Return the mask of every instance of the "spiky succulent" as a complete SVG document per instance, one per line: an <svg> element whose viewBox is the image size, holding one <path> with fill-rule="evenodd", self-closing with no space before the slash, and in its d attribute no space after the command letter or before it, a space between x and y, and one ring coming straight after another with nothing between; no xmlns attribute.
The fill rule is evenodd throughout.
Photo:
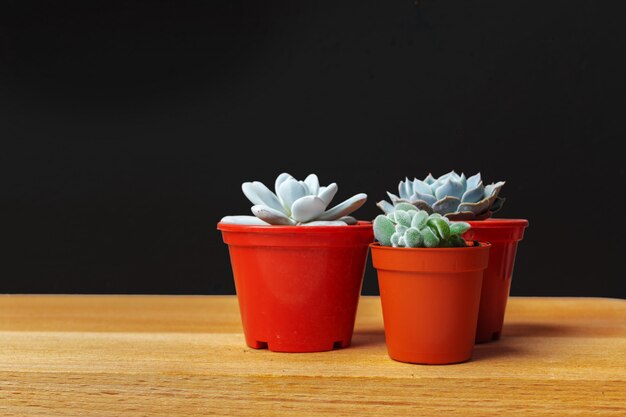
<svg viewBox="0 0 626 417"><path fill-rule="evenodd" d="M505 199L497 196L505 182L501 181L484 186L480 173L467 178L463 173L459 176L454 170L436 179L430 173L423 181L416 179L411 181L407 178L399 183L399 196L388 192L392 203L383 200L376 204L386 213L393 211L395 205L403 202L412 204L417 208L432 213L437 213L453 220L481 220L489 218L502 207Z"/></svg>
<svg viewBox="0 0 626 417"><path fill-rule="evenodd" d="M462 222L452 222L447 218L437 213L430 214L423 210L419 210L409 203L399 203L389 214L376 216L373 228L376 239L384 246L417 248L424 247L428 248L441 247L465 247L467 242L460 236L470 229L470 224Z"/></svg>
<svg viewBox="0 0 626 417"><path fill-rule="evenodd" d="M320 186L318 178L315 174L311 174L303 181L298 181L288 173L281 173L275 181L275 193L259 181L242 183L242 189L244 194L254 205L251 210L255 216L227 216L221 219L221 223L256 225L291 225L314 226L343 226L357 223L357 220L349 215L363 205L367 198L366 194L360 193L327 210L326 209L338 190L337 183L332 183L327 186Z"/></svg>

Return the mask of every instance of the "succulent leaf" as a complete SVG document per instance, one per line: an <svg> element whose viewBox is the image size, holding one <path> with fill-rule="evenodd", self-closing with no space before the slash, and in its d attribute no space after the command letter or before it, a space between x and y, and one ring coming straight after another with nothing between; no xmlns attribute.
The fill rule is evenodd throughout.
<svg viewBox="0 0 626 417"><path fill-rule="evenodd" d="M276 178L275 183L275 192L277 196L278 194L278 190L280 186L285 180L290 179L294 179L294 177L287 173L282 173Z"/></svg>
<svg viewBox="0 0 626 417"><path fill-rule="evenodd" d="M223 217L220 221L221 223L230 224L253 225L259 225L268 226L270 224L254 216L244 215L237 215L235 216L227 216Z"/></svg>
<svg viewBox="0 0 626 417"><path fill-rule="evenodd" d="M406 211L404 212L411 211L415 211L416 209L417 208L413 205L409 203L401 202L403 203L398 203L395 207L395 211Z"/></svg>
<svg viewBox="0 0 626 417"><path fill-rule="evenodd" d="M493 204L490 208L490 211L494 213L500 210L502 207L506 199L502 197L496 197L496 198Z"/></svg>
<svg viewBox="0 0 626 417"><path fill-rule="evenodd" d="M244 182L242 185L242 190L247 199L254 205L261 204L265 204L257 194L252 183L253 182Z"/></svg>
<svg viewBox="0 0 626 417"><path fill-rule="evenodd" d="M416 199L414 200L419 200L424 201L430 206L432 206L437 200L436 196L435 198L431 193L422 193L418 191L415 191L411 197L411 200Z"/></svg>
<svg viewBox="0 0 626 417"><path fill-rule="evenodd" d="M411 225L411 220L410 216L406 211L398 210L395 213L395 219L398 224L403 226L410 227Z"/></svg>
<svg viewBox="0 0 626 417"><path fill-rule="evenodd" d="M408 228L408 227L403 225L397 224L395 226L395 231L401 235L403 235L406 231Z"/></svg>
<svg viewBox="0 0 626 417"><path fill-rule="evenodd" d="M288 215L291 215L291 208L294 202L298 199L308 194L304 185L294 179L288 178L279 186L278 192L278 196L282 202L283 206L287 212Z"/></svg>
<svg viewBox="0 0 626 417"><path fill-rule="evenodd" d="M457 212L470 212L476 216L488 210L491 203L489 199L484 199L476 203L461 203L458 207Z"/></svg>
<svg viewBox="0 0 626 417"><path fill-rule="evenodd" d="M344 216L337 220L343 222L348 225L353 225L358 223L358 220L355 218L351 216Z"/></svg>
<svg viewBox="0 0 626 417"><path fill-rule="evenodd" d="M395 231L395 226L393 222L384 215L378 215L375 219L373 225L373 229L375 237L382 245L387 246L392 246L391 238Z"/></svg>
<svg viewBox="0 0 626 417"><path fill-rule="evenodd" d="M432 229L436 230L438 237L442 240L447 240L450 235L450 228L446 222L442 218L436 217L430 217L427 223Z"/></svg>
<svg viewBox="0 0 626 417"><path fill-rule="evenodd" d="M484 192L484 187L481 181L476 187L472 189L468 189L463 195L461 199L461 202L475 203L479 201L483 198Z"/></svg>
<svg viewBox="0 0 626 417"><path fill-rule="evenodd" d="M338 187L336 183L333 183L325 187L320 188L318 195L325 203L328 206L334 197L337 191L338 191Z"/></svg>
<svg viewBox="0 0 626 417"><path fill-rule="evenodd" d="M461 237L458 235L451 235L449 241L450 246L455 247L463 247L467 246L465 240Z"/></svg>
<svg viewBox="0 0 626 417"><path fill-rule="evenodd" d="M426 227L419 231L423 237L424 242L424 246L429 248L433 248L438 246L440 242L440 240L435 233L435 232L432 231L430 227Z"/></svg>
<svg viewBox="0 0 626 417"><path fill-rule="evenodd" d="M482 183L481 175L480 172L468 178L467 179L466 184L466 188L469 189L473 189L477 187L479 183Z"/></svg>
<svg viewBox="0 0 626 417"><path fill-rule="evenodd" d="M393 233L390 239L391 245L391 246L396 247L400 246L399 245L399 241L401 236L401 234L397 233Z"/></svg>
<svg viewBox="0 0 626 417"><path fill-rule="evenodd" d="M382 200L377 203L377 206L386 214L390 213L394 211L394 206L390 203L385 200Z"/></svg>
<svg viewBox="0 0 626 417"><path fill-rule="evenodd" d="M389 192L387 192L387 194L394 205L395 204L402 199L394 194Z"/></svg>
<svg viewBox="0 0 626 417"><path fill-rule="evenodd" d="M460 181L453 178L447 178L435 192L435 195L438 201L446 197L450 196L458 198L462 197L463 191L463 186Z"/></svg>
<svg viewBox="0 0 626 417"><path fill-rule="evenodd" d="M264 184L254 181L256 182L246 182L242 184L242 190L245 196L255 205L264 205L279 211L285 211L283 206L275 194L270 191Z"/></svg>
<svg viewBox="0 0 626 417"><path fill-rule="evenodd" d="M432 208L429 204L424 201L420 200L414 200L416 201L411 201L411 205L412 203L418 210L422 210L425 211L430 214L434 212Z"/></svg>
<svg viewBox="0 0 626 417"><path fill-rule="evenodd" d="M301 223L300 226L344 226L348 225L344 222L340 220L335 220L333 221L314 221L306 223Z"/></svg>
<svg viewBox="0 0 626 417"><path fill-rule="evenodd" d="M457 211L457 209L460 203L460 199L452 196L447 196L433 204L432 209L437 213L443 215L447 213L453 212Z"/></svg>
<svg viewBox="0 0 626 417"><path fill-rule="evenodd" d="M308 190L310 194L317 195L319 191L319 186L320 188L318 177L314 174L310 174L305 178L304 182L307 186Z"/></svg>
<svg viewBox="0 0 626 417"><path fill-rule="evenodd" d="M295 225L296 221L293 220L286 215L282 212L263 205L256 205L251 208L254 215L259 218L268 223L275 225Z"/></svg>
<svg viewBox="0 0 626 417"><path fill-rule="evenodd" d="M367 198L367 194L361 193L350 198L330 209L321 214L318 219L321 220L335 220L339 218L347 215L353 212L362 206L365 202Z"/></svg>
<svg viewBox="0 0 626 417"><path fill-rule="evenodd" d="M505 184L505 182L501 181L496 183L487 185L485 188L485 196L486 198L493 197L497 197L501 189Z"/></svg>
<svg viewBox="0 0 626 417"><path fill-rule="evenodd" d="M425 194L432 195L432 190L430 186L426 183L418 179L414 179L413 182L413 192L420 192L421 194Z"/></svg>
<svg viewBox="0 0 626 417"><path fill-rule="evenodd" d="M291 216L296 222L305 223L321 217L319 216L324 212L326 205L322 199L315 195L307 195L296 200L293 204L291 210Z"/></svg>
<svg viewBox="0 0 626 417"><path fill-rule="evenodd" d="M456 211L458 212L450 213L446 213L445 217L453 221L458 221L475 220L475 216L476 217L473 213L469 212L461 211Z"/></svg>
<svg viewBox="0 0 626 417"><path fill-rule="evenodd" d="M411 222L411 227L413 227L419 229L423 228L426 224L429 216L427 212L423 211L418 211L416 215L413 218Z"/></svg>
<svg viewBox="0 0 626 417"><path fill-rule="evenodd" d="M412 227L406 230L404 235L405 241L407 247L415 248L423 246L423 238L420 232L417 228Z"/></svg>
<svg viewBox="0 0 626 417"><path fill-rule="evenodd" d="M403 181L400 181L398 185L398 196L403 199L408 199L405 186Z"/></svg>
<svg viewBox="0 0 626 417"><path fill-rule="evenodd" d="M277 196L267 187L262 183L258 181L254 181L252 184L255 190L257 195L263 202L262 204L280 211L284 211L281 202Z"/></svg>
<svg viewBox="0 0 626 417"><path fill-rule="evenodd" d="M450 231L449 229L451 235L462 235L470 229L471 227L468 223L462 222L455 222L450 225Z"/></svg>

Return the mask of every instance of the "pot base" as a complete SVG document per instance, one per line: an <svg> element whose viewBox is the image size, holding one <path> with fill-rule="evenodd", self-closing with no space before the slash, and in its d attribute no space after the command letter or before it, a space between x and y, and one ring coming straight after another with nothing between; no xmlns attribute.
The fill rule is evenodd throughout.
<svg viewBox="0 0 626 417"><path fill-rule="evenodd" d="M246 345L251 348L256 349L266 349L273 352L294 353L305 353L331 351L338 349L346 348L351 344L351 340L342 341L325 340L320 340L318 339L313 342L296 343L292 340L287 342L276 339L268 341L250 340L246 339Z"/></svg>
<svg viewBox="0 0 626 417"><path fill-rule="evenodd" d="M471 349L469 352L466 351L454 353L447 352L443 355L438 353L427 353L411 351L407 352L393 352L395 353L388 352L391 359L399 362L424 365L442 365L462 363L469 361L472 355ZM414 359L416 358L421 358L418 360Z"/></svg>

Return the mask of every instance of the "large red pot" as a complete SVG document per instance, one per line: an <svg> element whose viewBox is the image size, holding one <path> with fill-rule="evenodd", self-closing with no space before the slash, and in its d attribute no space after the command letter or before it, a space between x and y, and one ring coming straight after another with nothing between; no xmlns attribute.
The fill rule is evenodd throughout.
<svg viewBox="0 0 626 417"><path fill-rule="evenodd" d="M488 267L484 274L476 337L476 342L481 343L499 339L501 334L507 301L509 294L513 272L518 242L523 238L524 230L528 225L528 221L523 219L490 219L481 221L468 221L472 228L462 236L467 240L485 241L491 243L491 248Z"/></svg>
<svg viewBox="0 0 626 417"><path fill-rule="evenodd" d="M218 229L222 231L224 242L228 244L246 342L251 348L267 348L272 351L289 352L311 352L331 350L340 347L347 347L351 341L368 251L368 246L373 240L372 224L361 222L354 226L251 226L218 223Z"/></svg>
<svg viewBox="0 0 626 417"><path fill-rule="evenodd" d="M490 244L463 248L406 248L388 247L375 243L371 245L373 266L377 269L388 353L392 359L404 362L426 364L446 364L470 360L473 350L483 273L488 264Z"/></svg>

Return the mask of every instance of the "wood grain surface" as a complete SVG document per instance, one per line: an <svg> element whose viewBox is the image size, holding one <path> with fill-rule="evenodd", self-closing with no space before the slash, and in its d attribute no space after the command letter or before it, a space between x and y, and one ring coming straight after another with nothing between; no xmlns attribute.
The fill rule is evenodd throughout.
<svg viewBox="0 0 626 417"><path fill-rule="evenodd" d="M410 365L393 361L386 355L380 304L378 297L361 298L352 348L313 354L285 354L249 349L244 345L236 298L228 296L0 296L0 416L177 416L200 415L239 416L315 415L334 416L488 416L626 416L626 300L575 298L511 298L501 341L477 346L471 363L443 366Z"/></svg>

